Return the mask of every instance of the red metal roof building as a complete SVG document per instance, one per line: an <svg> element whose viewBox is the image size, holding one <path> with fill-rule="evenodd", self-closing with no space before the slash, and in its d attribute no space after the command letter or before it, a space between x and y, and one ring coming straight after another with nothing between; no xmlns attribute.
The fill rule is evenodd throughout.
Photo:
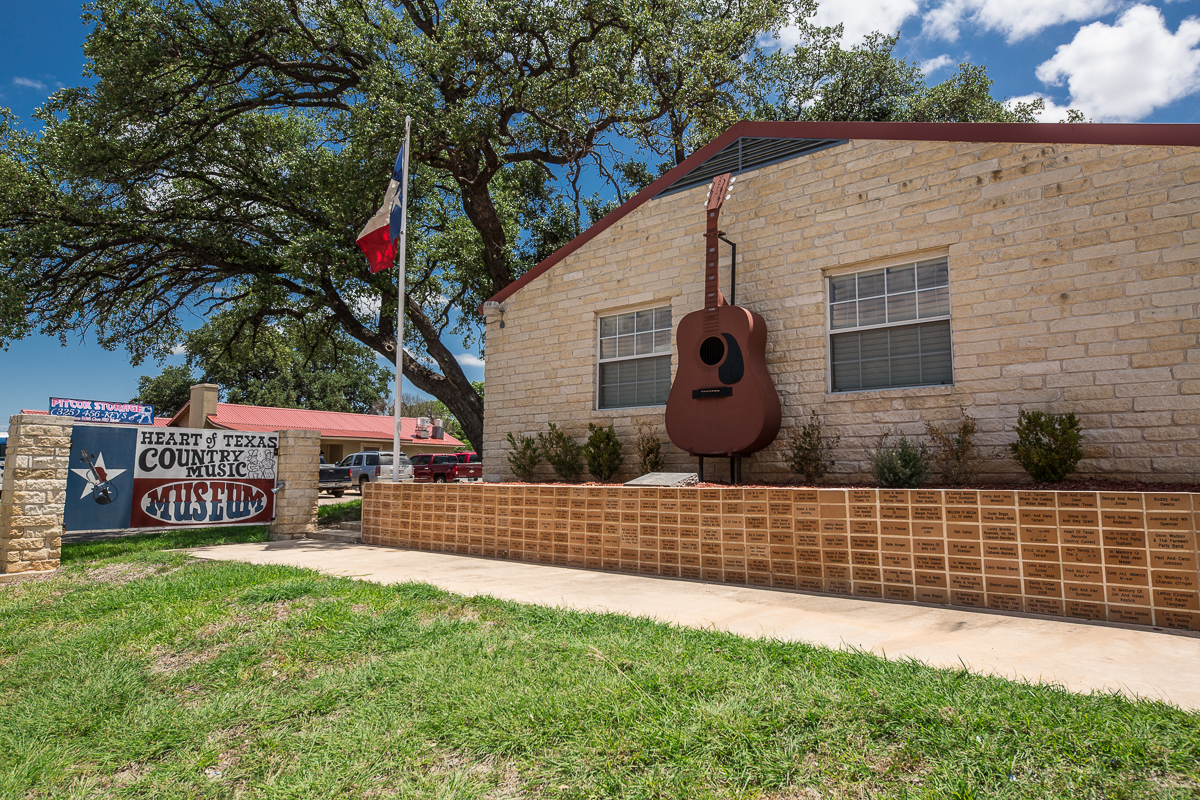
<svg viewBox="0 0 1200 800"><path fill-rule="evenodd" d="M218 403L218 387L209 383L192 386L190 401L166 423L171 427L207 428L254 431L274 431L290 429L313 430L320 432L322 451L327 461L334 462L351 453L362 451L391 451L393 444L393 420L390 416ZM464 448L466 444L446 433L439 438L418 435L416 418L402 418L401 450L407 455L451 452Z"/></svg>

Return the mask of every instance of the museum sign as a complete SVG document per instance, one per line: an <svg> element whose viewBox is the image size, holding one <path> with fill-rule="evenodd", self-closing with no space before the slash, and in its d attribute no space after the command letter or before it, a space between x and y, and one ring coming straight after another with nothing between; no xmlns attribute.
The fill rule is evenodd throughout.
<svg viewBox="0 0 1200 800"><path fill-rule="evenodd" d="M136 528L195 527L235 524L266 524L273 518L278 434L272 433L201 429L126 427L78 425L72 429L71 461L64 515L64 529L69 532Z"/></svg>

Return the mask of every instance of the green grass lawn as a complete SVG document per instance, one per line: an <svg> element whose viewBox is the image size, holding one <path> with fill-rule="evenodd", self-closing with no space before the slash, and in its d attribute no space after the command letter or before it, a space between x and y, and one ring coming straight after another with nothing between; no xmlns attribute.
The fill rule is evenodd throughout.
<svg viewBox="0 0 1200 800"><path fill-rule="evenodd" d="M362 499L318 507L318 517L319 523L332 523L344 521L354 521L361 520L362 508Z"/></svg>
<svg viewBox="0 0 1200 800"><path fill-rule="evenodd" d="M279 798L381 797L490 798L1069 798L1200 797L1200 717L1154 702L1132 702L1113 695L1088 696L865 655L667 626L645 620L561 611L487 599L466 600L423 585L382 586L290 568L195 560L158 548L180 546L179 534L65 547L63 572L47 580L0 587L0 797ZM192 531L186 544L226 540L228 533Z"/></svg>

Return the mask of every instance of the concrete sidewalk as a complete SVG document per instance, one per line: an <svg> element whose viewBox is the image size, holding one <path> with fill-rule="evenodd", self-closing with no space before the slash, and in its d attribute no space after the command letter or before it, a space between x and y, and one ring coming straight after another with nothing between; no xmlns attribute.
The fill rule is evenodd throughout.
<svg viewBox="0 0 1200 800"><path fill-rule="evenodd" d="M485 595L509 600L590 611L606 611L649 617L682 626L719 629L748 636L800 641L837 648L848 645L892 658L914 658L934 666L957 668L964 664L976 672L1037 682L1055 682L1077 692L1103 690L1167 701L1187 709L1200 709L1200 639L1198 635L831 596L819 596L680 581L389 548L307 540L212 546L189 551L201 558L290 565L387 584L411 581L425 582L464 596Z"/></svg>

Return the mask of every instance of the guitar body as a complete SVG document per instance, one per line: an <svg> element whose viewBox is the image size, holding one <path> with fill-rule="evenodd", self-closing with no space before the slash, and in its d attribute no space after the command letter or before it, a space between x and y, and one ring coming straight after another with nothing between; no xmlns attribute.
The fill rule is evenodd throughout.
<svg viewBox="0 0 1200 800"><path fill-rule="evenodd" d="M720 305L715 312L699 311L689 313L680 321L676 334L678 366L666 407L666 426L669 437L676 446L694 456L741 456L761 450L775 440L781 424L781 406L765 363L766 325L761 315L737 306Z"/></svg>

